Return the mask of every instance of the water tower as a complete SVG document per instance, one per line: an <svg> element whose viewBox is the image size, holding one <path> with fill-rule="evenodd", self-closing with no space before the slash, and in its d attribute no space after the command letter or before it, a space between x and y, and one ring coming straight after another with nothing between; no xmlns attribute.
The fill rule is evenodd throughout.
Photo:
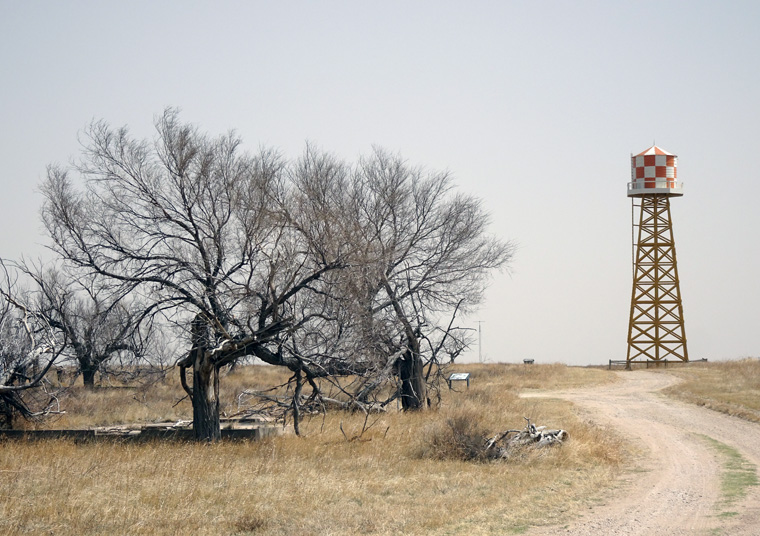
<svg viewBox="0 0 760 536"><path fill-rule="evenodd" d="M628 338L627 367L634 362L643 361L688 360L688 356L676 256L676 251L671 222L670 198L683 196L683 184L677 181L677 156L653 146L631 158L632 180L628 184L627 196L632 199L633 257L633 279Z"/></svg>

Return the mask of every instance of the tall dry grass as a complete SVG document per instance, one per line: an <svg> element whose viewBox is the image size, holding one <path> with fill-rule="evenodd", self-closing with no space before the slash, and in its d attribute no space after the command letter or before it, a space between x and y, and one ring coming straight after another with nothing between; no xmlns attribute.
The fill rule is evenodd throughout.
<svg viewBox="0 0 760 536"><path fill-rule="evenodd" d="M98 385L92 390L85 389L80 380L59 395L62 414L31 422L18 421L18 429L79 429L97 426L106 426L130 423L154 423L192 419L192 408L189 400L180 385L178 371L171 368L163 377L155 377L142 381L125 384L116 381ZM223 372L220 382L221 412L226 415L231 415L239 411L239 395L245 390L264 390L286 382L289 374L278 367L262 366L240 367L236 372Z"/></svg>
<svg viewBox="0 0 760 536"><path fill-rule="evenodd" d="M682 400L755 422L760 422L760 358L747 358L740 360L693 364L686 368L675 367L666 371L682 378L682 382L667 389L665 393Z"/></svg>
<svg viewBox="0 0 760 536"><path fill-rule="evenodd" d="M611 377L603 371L560 366L459 365L473 373L470 390L458 384L455 391L444 390L440 410L407 414L395 411L371 417L366 431L363 415L337 412L308 419L301 425L306 437L288 435L258 442L226 442L209 445L170 442L136 443L75 443L71 441L5 442L0 447L0 533L5 534L305 534L519 534L528 524L556 522L599 495L620 466L622 444L578 419L567 402L545 399L521 399L516 395L525 388L567 387L607 381ZM430 430L453 418L467 418L483 430L494 432L523 426L525 415L536 423L569 430L571 439L559 448L530 451L506 462L471 462L437 459L429 454ZM99 407L94 398L101 403L121 404L125 415L136 415L134 396L95 392L83 395L94 421L110 421L119 410ZM266 375L268 383L282 380L274 368L255 367L223 379L225 404L233 404L237 392ZM147 391L139 405L147 407L181 398L181 394L168 383ZM144 413L157 416L161 411L152 409Z"/></svg>

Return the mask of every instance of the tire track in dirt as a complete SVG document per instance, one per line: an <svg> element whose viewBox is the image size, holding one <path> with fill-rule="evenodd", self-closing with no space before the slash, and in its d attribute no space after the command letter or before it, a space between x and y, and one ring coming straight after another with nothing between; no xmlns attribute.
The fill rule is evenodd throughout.
<svg viewBox="0 0 760 536"><path fill-rule="evenodd" d="M732 447L756 467L760 467L760 425L668 398L658 392L680 380L672 375L648 371L617 372L620 382L587 389L536 393L524 395L567 399L574 403L582 417L596 425L611 428L631 443L638 454L613 488L603 499L603 504L592 507L567 526L534 528L527 534L608 535L674 536L687 535L718 535L757 536L760 532L760 487L751 487L743 500L730 506L730 510L739 514L729 518L718 516L721 512L720 494L722 459L701 435L707 436Z"/></svg>

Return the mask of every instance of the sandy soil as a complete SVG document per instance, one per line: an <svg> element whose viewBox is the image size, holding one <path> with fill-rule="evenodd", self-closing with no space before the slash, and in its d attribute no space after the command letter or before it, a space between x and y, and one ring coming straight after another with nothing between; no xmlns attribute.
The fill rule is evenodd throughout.
<svg viewBox="0 0 760 536"><path fill-rule="evenodd" d="M701 435L710 437L738 450L746 460L760 467L760 425L751 423L703 408L675 401L660 394L660 390L679 381L675 376L648 371L618 372L621 381L615 384L581 390L531 394L525 396L548 396L566 399L574 403L585 419L599 426L611 428L631 442L636 453L625 473L599 505L591 507L567 526L534 528L527 534L608 535L721 535L760 536L760 486L750 487L746 498L731 504L725 504L720 495L721 455Z"/></svg>

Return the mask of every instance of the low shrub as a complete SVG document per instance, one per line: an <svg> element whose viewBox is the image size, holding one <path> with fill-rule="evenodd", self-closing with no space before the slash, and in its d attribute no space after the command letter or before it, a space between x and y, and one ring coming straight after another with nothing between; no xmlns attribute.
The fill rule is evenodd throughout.
<svg viewBox="0 0 760 536"><path fill-rule="evenodd" d="M487 436L487 432L481 423L477 414L470 411L463 411L446 418L437 420L423 429L422 434L422 443L419 453L419 457L443 460L455 460L468 461L484 459L484 447Z"/></svg>

